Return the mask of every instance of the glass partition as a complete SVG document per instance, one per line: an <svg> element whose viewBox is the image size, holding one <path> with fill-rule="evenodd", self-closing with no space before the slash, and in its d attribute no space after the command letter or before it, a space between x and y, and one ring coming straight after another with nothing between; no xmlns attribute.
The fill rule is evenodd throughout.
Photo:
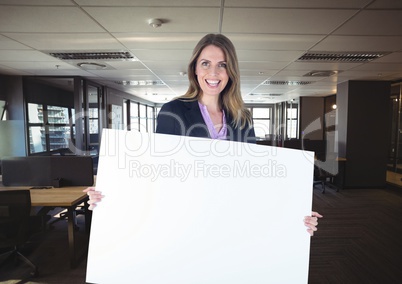
<svg viewBox="0 0 402 284"><path fill-rule="evenodd" d="M87 115L88 123L88 131L89 135L88 140L88 148L91 155L98 155L100 142L100 130L102 126L101 120L102 114L101 112L102 108L101 101L102 103L102 94L100 86L88 85L87 90L85 95L87 99L88 103L88 117Z"/></svg>
<svg viewBox="0 0 402 284"><path fill-rule="evenodd" d="M28 154L54 154L66 148L71 152L80 155L97 155L99 150L99 145L101 129L106 124L105 120L103 90L101 86L78 77L26 77L24 80L24 95L26 100L27 125L29 134L28 141Z"/></svg>
<svg viewBox="0 0 402 284"><path fill-rule="evenodd" d="M74 141L74 129L75 125L72 118L74 111L74 78L70 77L26 77L24 80L24 92L27 122L27 146L29 155L36 154L46 154L65 153L70 146L70 141Z"/></svg>
<svg viewBox="0 0 402 284"><path fill-rule="evenodd" d="M388 170L399 173L402 173L402 131L401 127L402 123L402 115L401 117L402 107L401 101L402 97L402 83L392 85L391 90L390 101L389 105L391 114L390 117L391 121L390 122L391 127L390 144L388 159L388 164L387 166Z"/></svg>

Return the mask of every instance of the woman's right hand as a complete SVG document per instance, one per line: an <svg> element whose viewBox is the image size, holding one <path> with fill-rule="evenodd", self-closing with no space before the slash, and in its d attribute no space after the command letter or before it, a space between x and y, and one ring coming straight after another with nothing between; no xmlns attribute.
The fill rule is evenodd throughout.
<svg viewBox="0 0 402 284"><path fill-rule="evenodd" d="M88 208L89 210L93 210L96 207L97 203L101 201L104 196L102 195L100 191L96 191L96 188L94 187L89 187L82 191L85 192L86 192L89 197L89 201L88 202L89 206Z"/></svg>

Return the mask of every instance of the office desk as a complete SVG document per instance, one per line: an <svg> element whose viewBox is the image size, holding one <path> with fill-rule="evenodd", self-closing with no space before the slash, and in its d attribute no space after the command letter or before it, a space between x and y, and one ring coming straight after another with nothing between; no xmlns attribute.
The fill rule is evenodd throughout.
<svg viewBox="0 0 402 284"><path fill-rule="evenodd" d="M79 204L85 201L85 229L89 236L90 229L91 213L88 209L87 201L89 196L82 191L87 187L81 187L77 186L73 187L68 187L44 189L31 189L28 187L4 187L0 186L0 190L8 190L12 189L16 190L21 189L30 189L31 196L31 206L56 207L67 208L68 224L69 255L70 267L75 267L77 262L76 251L76 245L74 225L75 223L75 216L74 211Z"/></svg>

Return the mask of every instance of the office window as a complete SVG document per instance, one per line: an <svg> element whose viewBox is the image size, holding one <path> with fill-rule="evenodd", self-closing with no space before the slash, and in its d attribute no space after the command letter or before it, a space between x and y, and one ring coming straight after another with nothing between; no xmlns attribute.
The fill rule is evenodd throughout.
<svg viewBox="0 0 402 284"><path fill-rule="evenodd" d="M6 102L1 100L0 101L0 121L2 120L6 120Z"/></svg>
<svg viewBox="0 0 402 284"><path fill-rule="evenodd" d="M256 137L266 139L264 138L270 137L268 136L272 134L272 107L255 107L251 108L253 118L254 128L256 136Z"/></svg>
<svg viewBox="0 0 402 284"><path fill-rule="evenodd" d="M142 132L147 132L147 106L142 104L139 104L139 121L140 119L139 128L140 126L139 131Z"/></svg>
<svg viewBox="0 0 402 284"><path fill-rule="evenodd" d="M131 130L139 131L144 132L154 132L155 128L155 109L154 107L135 102L131 102L130 105L130 120Z"/></svg>
<svg viewBox="0 0 402 284"><path fill-rule="evenodd" d="M154 125L155 125L154 108L155 107L147 106L147 131L152 133L153 132L155 131Z"/></svg>
<svg viewBox="0 0 402 284"><path fill-rule="evenodd" d="M297 138L297 133L298 115L298 111L296 107L292 107L292 104L291 106L287 108L287 118L286 116L287 122L286 121L287 129L287 137L288 139L293 138Z"/></svg>
<svg viewBox="0 0 402 284"><path fill-rule="evenodd" d="M65 107L54 106L30 103L28 103L28 115L29 153L32 154L36 153L54 151L61 148L68 148L69 143L68 143L72 136L73 126L70 126L69 122L73 114L73 110Z"/></svg>
<svg viewBox="0 0 402 284"><path fill-rule="evenodd" d="M133 130L139 131L139 114L138 103L132 102L130 104L130 122L131 130L135 131Z"/></svg>
<svg viewBox="0 0 402 284"><path fill-rule="evenodd" d="M99 132L99 125L98 118L99 120L98 113L98 108L90 106L89 111L89 130L90 134L98 134Z"/></svg>
<svg viewBox="0 0 402 284"><path fill-rule="evenodd" d="M130 122L128 120L127 105L128 107L130 103L129 101L125 101L123 105L123 116L124 130L129 130L128 125L130 125Z"/></svg>

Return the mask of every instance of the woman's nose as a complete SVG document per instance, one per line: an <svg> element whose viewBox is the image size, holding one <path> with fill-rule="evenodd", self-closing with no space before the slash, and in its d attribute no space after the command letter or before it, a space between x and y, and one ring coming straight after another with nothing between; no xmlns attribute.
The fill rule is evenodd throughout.
<svg viewBox="0 0 402 284"><path fill-rule="evenodd" d="M219 74L219 66L217 65L211 65L209 69L208 70L210 74Z"/></svg>

